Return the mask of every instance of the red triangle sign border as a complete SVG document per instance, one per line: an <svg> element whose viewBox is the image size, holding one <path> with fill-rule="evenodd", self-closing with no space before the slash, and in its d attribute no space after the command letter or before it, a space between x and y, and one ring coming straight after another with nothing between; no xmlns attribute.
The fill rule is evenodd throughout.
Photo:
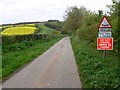
<svg viewBox="0 0 120 90"><path fill-rule="evenodd" d="M101 21L99 25L98 24L98 28L112 28L112 26L110 22L109 22L107 17L105 16L104 16ZM111 27L100 27L101 23L103 22L104 18L106 19L110 26Z"/></svg>

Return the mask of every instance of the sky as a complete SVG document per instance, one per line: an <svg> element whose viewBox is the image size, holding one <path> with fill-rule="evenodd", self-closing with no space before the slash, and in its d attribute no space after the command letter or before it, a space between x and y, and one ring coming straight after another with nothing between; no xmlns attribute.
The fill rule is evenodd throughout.
<svg viewBox="0 0 120 90"><path fill-rule="evenodd" d="M112 0L0 0L0 24L16 23L21 22L38 21L46 21L51 19L56 20L60 20L60 21L64 20L63 16L65 15L65 11L70 7L73 6L77 6L78 8L82 6L83 6L89 10L94 11L102 10L105 11L106 9L106 5L110 5L112 4Z"/></svg>

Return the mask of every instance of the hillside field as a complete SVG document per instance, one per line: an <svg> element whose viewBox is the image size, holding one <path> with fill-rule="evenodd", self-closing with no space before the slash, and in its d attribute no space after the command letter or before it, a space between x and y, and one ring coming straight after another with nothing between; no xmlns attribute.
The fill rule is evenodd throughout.
<svg viewBox="0 0 120 90"><path fill-rule="evenodd" d="M39 26L40 28L40 30L39 34L60 34L60 32L54 29L49 28L44 25L45 24L40 24Z"/></svg>

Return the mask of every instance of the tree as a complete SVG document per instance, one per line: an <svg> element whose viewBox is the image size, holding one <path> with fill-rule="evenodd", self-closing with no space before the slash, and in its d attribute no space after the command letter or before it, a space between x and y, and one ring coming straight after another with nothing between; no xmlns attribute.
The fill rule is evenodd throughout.
<svg viewBox="0 0 120 90"><path fill-rule="evenodd" d="M110 21L112 25L113 29L112 27L112 34L114 41L114 50L113 48L114 54L118 56L118 61L120 57L120 1L118 0L112 0L113 4L113 5L110 6L112 7L107 7L111 10L108 12L110 15ZM120 64L120 60L119 63ZM119 65L119 66L120 66L120 65Z"/></svg>
<svg viewBox="0 0 120 90"><path fill-rule="evenodd" d="M85 8L84 7L78 8L76 6L74 7L67 8L69 9L66 11L65 20L64 24L62 30L63 28L63 32L65 32L65 31L69 33L70 34L75 34L76 30L82 26L82 22L84 22L82 20L84 13Z"/></svg>
<svg viewBox="0 0 120 90"><path fill-rule="evenodd" d="M98 15L101 16L103 15L103 11L102 10L98 10Z"/></svg>

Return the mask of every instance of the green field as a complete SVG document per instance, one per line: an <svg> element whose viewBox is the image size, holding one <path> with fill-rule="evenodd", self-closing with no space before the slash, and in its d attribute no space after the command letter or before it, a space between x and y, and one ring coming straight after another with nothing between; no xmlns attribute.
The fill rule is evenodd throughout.
<svg viewBox="0 0 120 90"><path fill-rule="evenodd" d="M118 58L116 56L110 55L109 54L110 51L108 51L108 54L104 60L103 58L103 54L102 52L95 49L88 43L88 41L79 40L74 38L71 38L72 48L73 46L74 53L76 60L77 66L78 64L78 69L81 79L83 88L116 88L120 87L119 78L119 70L120 72L118 65Z"/></svg>
<svg viewBox="0 0 120 90"><path fill-rule="evenodd" d="M40 25L40 30L42 30L38 33L41 34L51 34L55 35L56 34L60 34L60 32L54 29L49 28L44 25L45 24L40 24L39 27Z"/></svg>
<svg viewBox="0 0 120 90"><path fill-rule="evenodd" d="M2 59L2 76L3 80L7 79L9 75L10 75L20 68L21 67L30 62L38 56L44 52L54 44L62 38L62 36L59 36L53 37L52 36L48 38L44 38L40 40L38 40L26 41L26 40L19 43L9 44L11 45L7 44L4 44L2 50L3 48Z"/></svg>

